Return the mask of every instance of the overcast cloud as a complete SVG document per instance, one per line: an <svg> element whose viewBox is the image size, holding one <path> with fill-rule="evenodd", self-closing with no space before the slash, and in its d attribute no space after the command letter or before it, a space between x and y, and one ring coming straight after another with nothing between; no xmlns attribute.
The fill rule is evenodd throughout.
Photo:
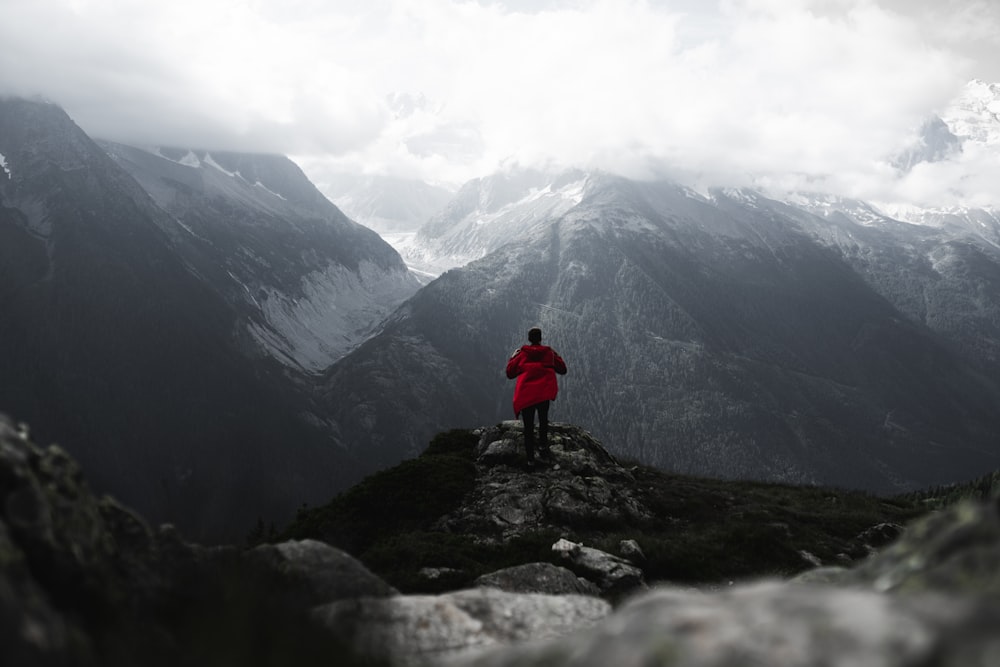
<svg viewBox="0 0 1000 667"><path fill-rule="evenodd" d="M921 0L550 0L546 2L428 0L180 0L3 0L0 4L0 93L44 96L60 104L91 135L131 142L290 153L318 183L337 170L378 173L458 183L508 164L599 167L637 177L668 176L698 186L721 184L824 189L881 200L947 204L959 201L1000 204L1000 167L995 151L969 151L956 163L917 170L905 179L886 165L886 158L906 145L927 115L941 111L971 78L1000 82L1000 6L992 0L943 1Z"/></svg>

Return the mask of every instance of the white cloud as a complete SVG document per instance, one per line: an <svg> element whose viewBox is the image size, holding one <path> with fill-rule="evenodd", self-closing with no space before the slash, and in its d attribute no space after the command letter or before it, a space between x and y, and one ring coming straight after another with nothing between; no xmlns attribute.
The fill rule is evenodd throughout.
<svg viewBox="0 0 1000 667"><path fill-rule="evenodd" d="M805 183L873 197L916 196L925 170L936 190L981 199L993 198L991 181L963 169L983 169L986 158L963 155L963 163L918 170L902 183L883 159L905 143L927 114L941 110L971 76L997 76L998 37L983 23L1000 16L992 3L885 0L663 0L552 0L548 2L432 0L175 0L155 4L140 0L5 0L0 6L0 92L41 93L60 103L92 134L125 140L292 153L310 170L380 171L432 180L461 180L493 170L503 161L594 166L635 175L665 174L693 182L785 186ZM410 105L400 108L398 92L411 95Z"/></svg>

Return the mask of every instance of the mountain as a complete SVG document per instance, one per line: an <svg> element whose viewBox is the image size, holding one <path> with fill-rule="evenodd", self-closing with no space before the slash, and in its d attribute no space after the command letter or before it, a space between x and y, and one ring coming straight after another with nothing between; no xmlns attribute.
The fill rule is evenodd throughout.
<svg viewBox="0 0 1000 667"><path fill-rule="evenodd" d="M406 302L373 337L331 368L324 379L328 402L333 402L340 444L374 455L383 466L414 454L430 435L442 429L509 418L512 385L502 373L504 362L535 323L570 365L552 416L587 427L616 454L678 472L800 483L818 483L891 492L967 478L998 467L1000 381L995 357L999 254L990 245L934 229L888 220L871 226L859 212L823 216L746 191L720 189L705 196L667 182L638 182L599 173L588 176L575 205L533 222L518 239L461 268L450 270ZM978 352L963 349L971 338L980 341Z"/></svg>
<svg viewBox="0 0 1000 667"><path fill-rule="evenodd" d="M916 137L912 144L893 159L893 165L903 171L909 171L914 166L923 162L937 162L949 159L962 151L962 143L960 138L953 134L948 125L940 117L934 116L926 121L919 129Z"/></svg>
<svg viewBox="0 0 1000 667"><path fill-rule="evenodd" d="M247 300L270 298L269 294L236 295L239 281L260 288L239 273L255 262L269 265L271 285L285 285L293 296L304 262L282 275L274 258L289 246L301 253L305 233L291 224L282 234L265 228L261 216L247 218L244 230L258 245L240 239L232 260L215 251L237 237L196 218L176 219L55 105L4 98L0 102L0 150L5 166L0 182L0 399L3 410L33 426L40 442L64 441L89 471L96 489L113 493L156 521L173 521L195 538L213 540L243 534L259 517L280 520L305 501L314 502L356 478L348 456L331 446L321 414L299 383L290 382L286 368L267 355L247 356L257 342L246 335ZM289 165L275 159L272 172L250 172L247 165L221 157L220 168L243 169L251 183L244 185L216 168L198 170L150 155L156 167L176 166L175 181L163 182L155 197L209 199L196 184L208 179L221 189L228 178L234 193L256 192L276 210L305 204L313 194L277 177ZM347 265L379 262L360 258L346 245L360 238L383 253L383 264L400 272L400 261L371 233L353 235L349 228L326 235ZM267 242L286 240L266 256ZM315 267L329 260L317 251ZM228 201L214 199L222 210ZM181 203L172 210L187 213Z"/></svg>
<svg viewBox="0 0 1000 667"><path fill-rule="evenodd" d="M367 335L371 326L419 288L420 283L406 268L399 256L373 232L353 222L325 198L294 163L283 156L238 154L216 151L158 148L141 149L108 142L100 142L109 155L140 184L158 206L169 215L165 229L180 256L241 315L241 330L256 349L295 369L314 373L328 366Z"/></svg>
<svg viewBox="0 0 1000 667"><path fill-rule="evenodd" d="M454 193L447 189L417 180L385 176L339 173L323 185L323 192L350 218L384 235L415 232L424 222L442 209L451 199Z"/></svg>
<svg viewBox="0 0 1000 667"><path fill-rule="evenodd" d="M984 82L980 80L971 80L942 114L942 119L952 133L964 141L968 141L981 145L994 147L1000 145L1000 84Z"/></svg>
<svg viewBox="0 0 1000 667"><path fill-rule="evenodd" d="M434 275L480 258L508 243L517 241L536 224L565 212L580 201L586 174L580 171L570 170L554 175L538 170L515 167L502 172L467 182L442 211L426 221L413 237L398 248L409 264Z"/></svg>

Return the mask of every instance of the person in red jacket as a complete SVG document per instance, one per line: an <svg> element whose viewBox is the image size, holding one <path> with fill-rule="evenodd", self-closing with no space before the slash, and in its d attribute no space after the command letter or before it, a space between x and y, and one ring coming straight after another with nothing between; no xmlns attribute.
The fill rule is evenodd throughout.
<svg viewBox="0 0 1000 667"><path fill-rule="evenodd" d="M563 359L551 348L541 344L542 333L539 327L532 327L528 333L529 344L517 349L507 363L506 372L508 379L517 378L513 399L514 416L521 416L523 423L524 440L528 466L533 467L535 460L535 445L534 428L535 414L538 414L538 432L540 456L546 460L550 458L547 436L548 428L548 414L550 402L556 398L558 391L557 374L566 374L567 368Z"/></svg>

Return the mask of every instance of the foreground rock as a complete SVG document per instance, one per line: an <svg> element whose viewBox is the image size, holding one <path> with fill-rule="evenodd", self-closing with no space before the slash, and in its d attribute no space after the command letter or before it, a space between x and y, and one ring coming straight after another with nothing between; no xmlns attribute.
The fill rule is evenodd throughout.
<svg viewBox="0 0 1000 667"><path fill-rule="evenodd" d="M524 593L540 593L553 595L576 594L598 596L601 590L593 583L583 577L579 577L569 570L549 563L529 563L508 568L481 576L474 581L475 585L481 587L490 587L509 592Z"/></svg>
<svg viewBox="0 0 1000 667"><path fill-rule="evenodd" d="M459 662L468 667L604 667L611 664L617 667L742 667L746 665L853 667L969 667L995 664L996 630L1000 621L1000 603L992 599L971 599L933 595L901 598L860 590L809 587L770 582L739 587L731 591L713 594L676 590L658 590L635 599L595 628L547 643L514 647Z"/></svg>
<svg viewBox="0 0 1000 667"><path fill-rule="evenodd" d="M788 582L758 582L715 593L663 588L638 596L593 629L548 643L513 647L460 662L468 667L558 666L595 667L599 665L683 667L739 667L749 664L796 666L826 665L832 667L984 667L997 664L997 631L1000 621L1000 519L996 503L966 502L911 523L899 540L855 568L820 568Z"/></svg>
<svg viewBox="0 0 1000 667"><path fill-rule="evenodd" d="M481 588L433 596L400 596L380 599L370 598L337 602L317 607L313 614L337 637L347 642L361 654L390 661L394 665L437 665L442 661L480 652L484 649L520 642L558 637L590 627L610 613L610 605L599 598L575 595L516 594L489 588Z"/></svg>
<svg viewBox="0 0 1000 667"><path fill-rule="evenodd" d="M308 606L364 596L385 597L398 594L397 590L387 584L350 555L327 544L313 540L304 540L261 545L247 552L245 558L253 565L273 575L285 594L297 596Z"/></svg>
<svg viewBox="0 0 1000 667"><path fill-rule="evenodd" d="M144 520L112 499L93 495L75 461L60 447L38 447L25 431L0 414L0 663L6 667L146 667L286 664L305 665L328 664L330 655L338 655L342 665L356 664L348 649L308 622L307 608L295 606L303 599L290 591L282 569L251 565L235 547L208 548L186 543L169 525L153 530ZM320 582L337 589L329 574L312 582ZM301 563L310 559L295 556L284 559ZM267 662L277 655L281 663Z"/></svg>

